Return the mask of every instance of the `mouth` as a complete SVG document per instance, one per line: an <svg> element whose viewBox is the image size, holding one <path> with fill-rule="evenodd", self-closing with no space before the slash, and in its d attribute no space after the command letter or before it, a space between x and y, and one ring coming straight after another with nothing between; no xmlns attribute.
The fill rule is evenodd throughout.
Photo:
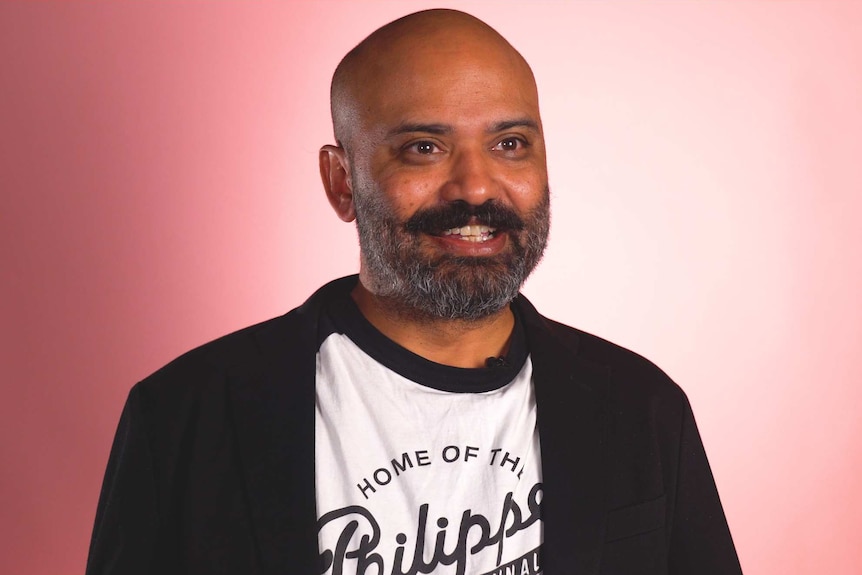
<svg viewBox="0 0 862 575"><path fill-rule="evenodd" d="M494 237L497 230L496 228L479 224L471 224L460 227L456 227L444 230L440 235L441 236L468 242L480 243L488 241Z"/></svg>
<svg viewBox="0 0 862 575"><path fill-rule="evenodd" d="M507 239L512 232L517 232L523 229L525 224L512 208L498 203L492 199L478 206L470 205L460 200L449 203L418 210L404 224L405 230L413 235L423 234L437 239L438 244L455 253L463 253L488 255L502 249L507 243Z"/></svg>

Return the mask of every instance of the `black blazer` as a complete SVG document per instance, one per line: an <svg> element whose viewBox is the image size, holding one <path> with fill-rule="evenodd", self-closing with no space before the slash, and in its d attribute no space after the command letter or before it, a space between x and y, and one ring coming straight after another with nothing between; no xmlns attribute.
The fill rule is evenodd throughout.
<svg viewBox="0 0 862 575"><path fill-rule="evenodd" d="M185 354L133 387L122 414L101 492L87 567L87 574L319 574L314 482L314 382L320 312L329 298L352 290L356 276L334 281L320 289L306 303L286 315L236 332ZM523 296L514 300L523 320L533 364L542 455L544 540L542 562L545 575L576 574L735 574L741 571L691 409L683 392L660 370L642 357L598 338L542 317Z"/></svg>

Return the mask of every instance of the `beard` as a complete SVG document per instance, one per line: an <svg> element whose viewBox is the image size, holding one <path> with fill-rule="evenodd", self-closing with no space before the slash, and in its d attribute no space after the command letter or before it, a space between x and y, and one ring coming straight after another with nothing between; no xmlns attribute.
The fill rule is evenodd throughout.
<svg viewBox="0 0 862 575"><path fill-rule="evenodd" d="M513 209L494 200L475 207L461 200L418 211L406 220L400 220L385 201L382 193L370 188L360 189L354 196L356 217L362 261L374 293L399 312L413 319L478 321L499 312L517 296L523 283L542 258L547 242L550 224L549 190L546 186L539 204L521 217ZM427 254L422 250L422 234L439 235L445 230L467 225L471 220L496 229L495 234L508 233L507 250L494 256L457 256L445 253Z"/></svg>

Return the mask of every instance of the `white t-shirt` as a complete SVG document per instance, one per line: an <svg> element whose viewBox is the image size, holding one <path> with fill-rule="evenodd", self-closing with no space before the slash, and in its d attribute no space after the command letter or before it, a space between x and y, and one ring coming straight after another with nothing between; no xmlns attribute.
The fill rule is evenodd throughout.
<svg viewBox="0 0 862 575"><path fill-rule="evenodd" d="M316 496L322 573L350 575L434 574L507 575L541 573L540 550L543 529L538 510L541 499L541 467L532 370L521 325L518 320L505 366L477 369L462 369L431 363L390 341L366 321L351 300L332 302L328 315L331 324L323 335L317 359L316 386Z"/></svg>

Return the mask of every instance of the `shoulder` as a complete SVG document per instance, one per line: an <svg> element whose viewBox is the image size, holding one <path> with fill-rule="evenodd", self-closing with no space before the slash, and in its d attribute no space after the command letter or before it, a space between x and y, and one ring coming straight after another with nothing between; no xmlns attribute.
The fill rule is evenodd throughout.
<svg viewBox="0 0 862 575"><path fill-rule="evenodd" d="M661 397L676 402L685 397L683 391L663 370L650 360L635 352L612 342L587 332L564 324L541 315L526 298L520 295L516 303L527 327L528 334L532 334L532 339L543 342L541 353L531 353L535 359L554 362L564 359L569 363L577 365L593 373L600 374L609 384L608 393L612 399L616 397L631 400Z"/></svg>
<svg viewBox="0 0 862 575"><path fill-rule="evenodd" d="M253 379L280 365L294 363L312 358L316 350L317 332L321 311L330 298L348 288L351 278L341 278L322 287L300 306L281 316L252 325L218 338L186 352L138 383L132 393L148 400L175 404L206 391L211 394L230 380L241 381Z"/></svg>

